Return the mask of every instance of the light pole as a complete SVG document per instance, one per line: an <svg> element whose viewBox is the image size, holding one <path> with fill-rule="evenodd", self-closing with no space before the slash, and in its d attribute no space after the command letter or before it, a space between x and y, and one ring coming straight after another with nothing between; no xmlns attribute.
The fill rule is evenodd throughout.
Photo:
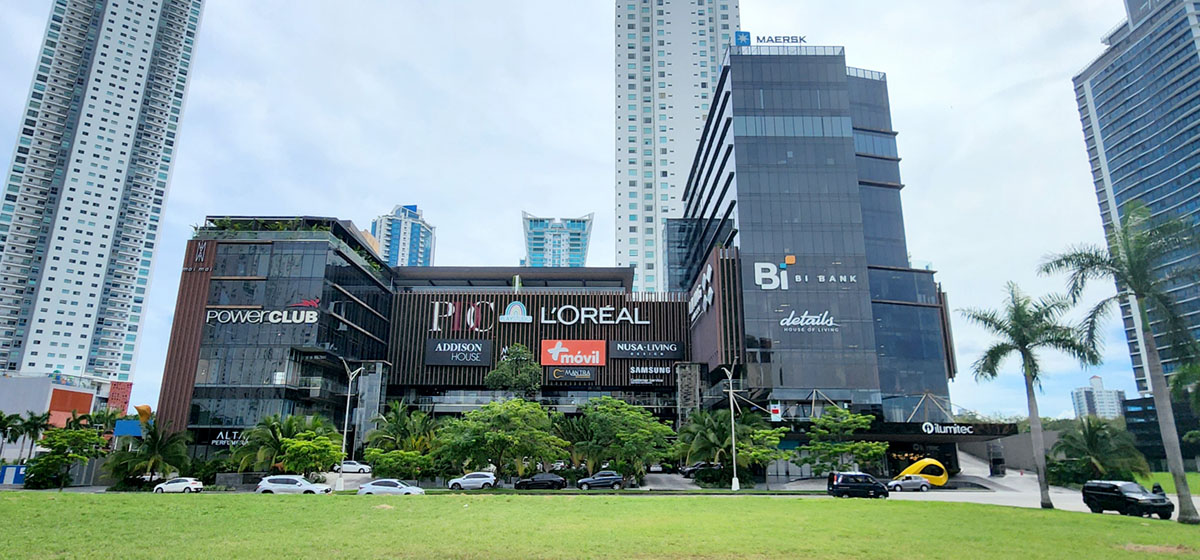
<svg viewBox="0 0 1200 560"><path fill-rule="evenodd" d="M342 442L341 451L345 459L346 440L348 429L348 423L350 411L350 405L352 392L351 391L354 378L363 371L364 367L351 371L343 358L343 362L349 378L347 390L346 410L345 412L342 436ZM335 486L335 491L340 491L344 490L343 470L339 464L338 473L338 477Z"/></svg>
<svg viewBox="0 0 1200 560"><path fill-rule="evenodd" d="M733 469L733 475L731 485L731 491L738 492L740 488L737 473L736 434L734 408L734 392L732 384L733 380L733 367L724 367L728 381L727 386L727 390L729 394L729 398L731 422L731 441Z"/></svg>

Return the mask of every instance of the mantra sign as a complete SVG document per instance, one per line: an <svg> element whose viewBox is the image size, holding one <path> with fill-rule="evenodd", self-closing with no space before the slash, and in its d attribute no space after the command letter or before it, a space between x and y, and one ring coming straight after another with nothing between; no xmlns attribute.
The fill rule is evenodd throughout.
<svg viewBox="0 0 1200 560"><path fill-rule="evenodd" d="M607 325L627 324L640 325L649 325L651 320L641 318L642 309L610 306L595 307L568 305L552 307L541 307L537 318L540 325L564 325L568 326L584 324ZM433 301L430 332L441 332L445 326L449 330L459 330L458 327L475 332L489 332L494 328L497 318L495 302L482 300L473 303L442 301ZM532 323L534 318L526 314L524 304L515 301L508 304L503 315L499 315L499 321L507 323Z"/></svg>
<svg viewBox="0 0 1200 560"><path fill-rule="evenodd" d="M263 310L247 309L207 309L206 314L206 323L231 324L316 324L319 319L319 311L310 309Z"/></svg>

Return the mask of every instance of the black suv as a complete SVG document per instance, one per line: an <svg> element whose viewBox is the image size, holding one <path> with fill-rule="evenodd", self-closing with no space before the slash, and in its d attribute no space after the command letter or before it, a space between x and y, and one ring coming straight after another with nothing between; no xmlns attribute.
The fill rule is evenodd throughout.
<svg viewBox="0 0 1200 560"><path fill-rule="evenodd" d="M613 471L606 470L597 472L593 476L580 479L576 482L577 487L583 490L588 490L594 488L610 488L614 490L620 490L623 484L623 476Z"/></svg>
<svg viewBox="0 0 1200 560"><path fill-rule="evenodd" d="M567 484L565 479L558 475L550 473L538 473L531 477L518 480L514 485L515 489L548 489L555 490L565 488Z"/></svg>
<svg viewBox="0 0 1200 560"><path fill-rule="evenodd" d="M881 483L869 474L858 472L830 472L827 479L827 494L836 497L851 497L884 498L889 497L889 492L885 485Z"/></svg>
<svg viewBox="0 0 1200 560"><path fill-rule="evenodd" d="M1122 481L1087 481L1082 488L1083 501L1092 512L1100 513L1106 510L1114 510L1124 515L1141 516L1157 514L1162 520L1170 519L1174 510L1174 505L1165 495L1152 493L1137 483Z"/></svg>

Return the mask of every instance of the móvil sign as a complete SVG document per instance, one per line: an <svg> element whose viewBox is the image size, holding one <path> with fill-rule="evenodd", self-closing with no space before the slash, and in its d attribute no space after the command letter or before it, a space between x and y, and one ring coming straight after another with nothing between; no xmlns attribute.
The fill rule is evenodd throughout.
<svg viewBox="0 0 1200 560"><path fill-rule="evenodd" d="M606 362L606 343L602 340L542 340L541 345L541 356L540 363L545 366L603 366Z"/></svg>

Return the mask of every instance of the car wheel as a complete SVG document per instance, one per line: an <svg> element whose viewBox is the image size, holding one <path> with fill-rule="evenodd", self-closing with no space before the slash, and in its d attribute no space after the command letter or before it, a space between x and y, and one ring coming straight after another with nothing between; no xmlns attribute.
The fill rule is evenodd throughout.
<svg viewBox="0 0 1200 560"><path fill-rule="evenodd" d="M514 489L518 490L522 490L526 489L526 486L522 484L516 484L515 486L514 484Z"/></svg>
<svg viewBox="0 0 1200 560"><path fill-rule="evenodd" d="M363 495L372 495L372 492L364 492Z"/></svg>
<svg viewBox="0 0 1200 560"><path fill-rule="evenodd" d="M1097 504L1091 503L1086 503L1087 506L1092 513L1102 513L1104 509Z"/></svg>
<svg viewBox="0 0 1200 560"><path fill-rule="evenodd" d="M273 494L273 491L269 490L264 490L260 493L265 494Z"/></svg>
<svg viewBox="0 0 1200 560"><path fill-rule="evenodd" d="M451 489L456 490L461 490L462 486L458 483L454 483L451 485Z"/></svg>
<svg viewBox="0 0 1200 560"><path fill-rule="evenodd" d="M897 485L889 489L892 491L897 492L901 492L903 491L903 487L899 485Z"/></svg>
<svg viewBox="0 0 1200 560"><path fill-rule="evenodd" d="M164 490L161 488L156 488L152 491L155 493L164 493Z"/></svg>
<svg viewBox="0 0 1200 560"><path fill-rule="evenodd" d="M590 489L590 485L587 483L584 483L580 484L580 489L585 490L585 491Z"/></svg>
<svg viewBox="0 0 1200 560"><path fill-rule="evenodd" d="M482 489L486 490L491 488L493 484L489 483L483 483L482 488Z"/></svg>
<svg viewBox="0 0 1200 560"><path fill-rule="evenodd" d="M615 490L620 490L622 486L623 485L619 482L617 482L612 485L612 489Z"/></svg>
<svg viewBox="0 0 1200 560"><path fill-rule="evenodd" d="M926 485L922 485L920 488L921 493L922 492L926 492L929 491L930 487Z"/></svg>
<svg viewBox="0 0 1200 560"><path fill-rule="evenodd" d="M1158 515L1162 520L1169 520L1171 517L1173 515L1169 512L1159 512Z"/></svg>
<svg viewBox="0 0 1200 560"><path fill-rule="evenodd" d="M191 493L194 491L190 488L184 488L183 491L185 493Z"/></svg>
<svg viewBox="0 0 1200 560"><path fill-rule="evenodd" d="M315 493L311 490L306 490L302 493L305 494L313 494Z"/></svg>

